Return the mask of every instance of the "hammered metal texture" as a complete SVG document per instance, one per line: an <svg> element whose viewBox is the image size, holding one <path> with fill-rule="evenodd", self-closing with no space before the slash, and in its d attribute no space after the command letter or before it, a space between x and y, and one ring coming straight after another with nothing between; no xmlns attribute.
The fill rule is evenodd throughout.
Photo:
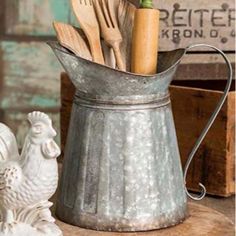
<svg viewBox="0 0 236 236"><path fill-rule="evenodd" d="M72 55L56 44L51 44L56 54L69 74L77 89L72 110L71 119L64 160L62 177L57 205L57 214L59 218L68 223L92 229L110 231L140 231L158 229L174 225L183 221L187 216L187 202L174 124L169 97L168 88L184 50L179 50L161 55L160 74L152 76L143 76L115 70L85 60Z"/></svg>

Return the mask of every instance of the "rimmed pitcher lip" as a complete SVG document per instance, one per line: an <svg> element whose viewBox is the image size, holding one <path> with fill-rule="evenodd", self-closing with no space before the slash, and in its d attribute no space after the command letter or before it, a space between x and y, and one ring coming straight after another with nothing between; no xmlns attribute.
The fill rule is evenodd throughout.
<svg viewBox="0 0 236 236"><path fill-rule="evenodd" d="M117 72L125 75L129 75L137 77L147 78L156 78L157 75L160 76L166 73L178 65L187 51L187 48L180 48L168 51L166 52L171 52L178 51L182 50L183 51L181 56L180 57L175 63L165 70L161 72L151 75L145 75L134 73L128 71L124 71L117 69L112 68L106 65L103 65L98 63L84 58L76 55L72 53L64 47L61 45L60 45L58 41L47 41L46 43L50 46L54 48L55 48L55 44L59 45L61 48L57 48L55 49L61 51L61 52L83 61L87 62L88 63L94 64L99 67L104 68L104 67L112 71L117 73ZM64 50L60 49L63 48L66 50Z"/></svg>

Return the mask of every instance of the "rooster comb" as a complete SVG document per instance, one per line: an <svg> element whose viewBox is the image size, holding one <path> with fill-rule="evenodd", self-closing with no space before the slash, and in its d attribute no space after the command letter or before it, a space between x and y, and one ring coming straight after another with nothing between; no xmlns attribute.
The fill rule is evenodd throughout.
<svg viewBox="0 0 236 236"><path fill-rule="evenodd" d="M31 124L32 125L38 122L41 122L47 125L52 125L52 122L48 115L45 114L45 113L37 111L35 111L33 112L28 114L28 119Z"/></svg>

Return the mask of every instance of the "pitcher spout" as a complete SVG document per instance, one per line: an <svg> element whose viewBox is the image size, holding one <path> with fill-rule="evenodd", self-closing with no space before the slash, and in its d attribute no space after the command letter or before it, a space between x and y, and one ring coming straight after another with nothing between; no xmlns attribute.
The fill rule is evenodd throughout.
<svg viewBox="0 0 236 236"><path fill-rule="evenodd" d="M56 42L49 42L48 44L52 49L72 81L78 92L89 96L96 99L102 96L117 98L126 97L156 96L163 97L168 93L168 88L174 76L176 69L185 53L185 49L179 49L159 54L158 74L152 75L147 75L149 76L135 74L128 72L121 71L89 61L75 55Z"/></svg>

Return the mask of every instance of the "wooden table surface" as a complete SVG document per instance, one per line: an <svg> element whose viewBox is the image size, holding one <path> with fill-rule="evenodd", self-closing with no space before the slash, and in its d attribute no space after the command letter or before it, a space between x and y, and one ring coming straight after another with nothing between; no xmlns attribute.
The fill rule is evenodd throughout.
<svg viewBox="0 0 236 236"><path fill-rule="evenodd" d="M193 203L189 203L189 210L190 214L189 218L182 223L174 227L169 228L161 230L145 232L125 233L101 232L90 230L83 229L78 227L72 226L59 221L57 223L63 232L64 236L191 236L235 236L234 226L232 222L224 215L212 209L199 204Z"/></svg>
<svg viewBox="0 0 236 236"><path fill-rule="evenodd" d="M207 195L204 199L198 202L197 203L213 209L223 214L227 217L233 222L235 222L235 196L227 197L229 198L220 197L216 197ZM195 202L193 201L189 200L191 201L189 202Z"/></svg>

